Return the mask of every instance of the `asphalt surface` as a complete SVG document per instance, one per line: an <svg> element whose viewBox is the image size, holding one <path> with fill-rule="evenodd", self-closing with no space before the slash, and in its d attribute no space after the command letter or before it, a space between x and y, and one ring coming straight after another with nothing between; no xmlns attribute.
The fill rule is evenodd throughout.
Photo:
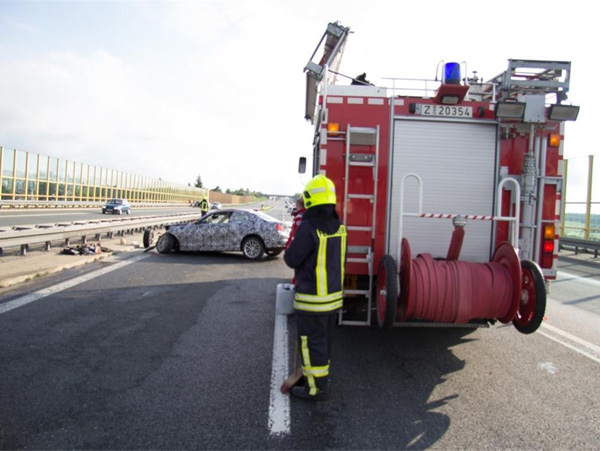
<svg viewBox="0 0 600 451"><path fill-rule="evenodd" d="M561 254L561 275L551 291L545 324L533 335L521 335L510 325L496 324L488 329L394 329L386 333L366 327L340 327L335 332L329 401L316 404L290 399L289 434L270 434L271 371L274 363L275 294L277 283L288 282L292 274L280 257L249 263L238 253L161 254L140 249L124 249L82 264L0 289L0 308L22 299L30 302L0 314L0 449L575 449L596 449L600 439L600 381L597 376L600 363L598 315L598 263L588 255ZM285 318L288 354L293 355L294 315Z"/></svg>

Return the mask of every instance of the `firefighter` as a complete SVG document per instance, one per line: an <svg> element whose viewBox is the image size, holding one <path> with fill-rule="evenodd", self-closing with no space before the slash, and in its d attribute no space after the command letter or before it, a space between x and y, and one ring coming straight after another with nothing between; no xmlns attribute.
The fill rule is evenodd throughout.
<svg viewBox="0 0 600 451"><path fill-rule="evenodd" d="M206 196L204 196L200 203L201 215L205 215L208 212L209 208L209 204L208 200Z"/></svg>
<svg viewBox="0 0 600 451"><path fill-rule="evenodd" d="M293 240L285 251L284 260L288 266L295 270L295 291L294 306L296 313L299 348L301 352L304 384L292 387L291 394L297 397L319 401L325 399L330 363L332 337L338 310L342 307L344 268L346 257L346 228L341 222L335 210L336 201L335 186L331 180L322 175L318 175L308 182L303 193L303 199L306 210Z"/></svg>
<svg viewBox="0 0 600 451"><path fill-rule="evenodd" d="M296 202L296 210L292 214L294 218L288 240L285 247L287 249L292 241L302 220L303 213L307 210L304 205L303 197L299 197Z"/></svg>

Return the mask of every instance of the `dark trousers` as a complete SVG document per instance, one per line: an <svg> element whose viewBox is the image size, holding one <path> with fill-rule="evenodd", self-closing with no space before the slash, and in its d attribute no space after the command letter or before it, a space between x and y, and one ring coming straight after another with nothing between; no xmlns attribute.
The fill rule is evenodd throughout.
<svg viewBox="0 0 600 451"><path fill-rule="evenodd" d="M329 372L329 368L331 356L333 332L337 319L338 313L334 312L321 314L308 314L301 311L296 311L298 339L300 352L302 359L302 363L303 373L307 381L308 389L310 394L314 395L321 391L325 391Z"/></svg>

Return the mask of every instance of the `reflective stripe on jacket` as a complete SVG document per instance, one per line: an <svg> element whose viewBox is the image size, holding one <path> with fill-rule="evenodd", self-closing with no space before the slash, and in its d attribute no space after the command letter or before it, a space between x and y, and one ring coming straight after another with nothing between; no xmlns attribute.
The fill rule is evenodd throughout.
<svg viewBox="0 0 600 451"><path fill-rule="evenodd" d="M336 233L328 234L315 228L308 222L303 221L298 229L296 237L291 243L284 256L286 263L296 270L296 284L294 308L302 311L314 313L324 313L333 311L342 307L343 301L343 290L344 268L346 257L346 228L342 223Z"/></svg>

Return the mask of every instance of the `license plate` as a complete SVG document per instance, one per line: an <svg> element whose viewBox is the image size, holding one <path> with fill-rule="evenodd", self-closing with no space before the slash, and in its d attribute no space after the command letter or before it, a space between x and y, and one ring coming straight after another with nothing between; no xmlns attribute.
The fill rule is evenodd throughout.
<svg viewBox="0 0 600 451"><path fill-rule="evenodd" d="M461 106L453 105L427 105L421 104L421 115L427 116L450 117L463 117L468 118L472 117L472 107Z"/></svg>

